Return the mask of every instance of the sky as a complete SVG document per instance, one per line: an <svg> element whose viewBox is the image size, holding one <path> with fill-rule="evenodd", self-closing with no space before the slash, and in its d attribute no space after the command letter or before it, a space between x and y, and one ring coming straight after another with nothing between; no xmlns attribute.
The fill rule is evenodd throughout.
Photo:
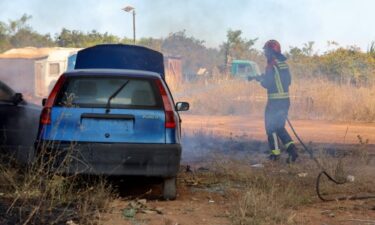
<svg viewBox="0 0 375 225"><path fill-rule="evenodd" d="M375 38L374 19L375 1L371 0L126 0L9 0L0 0L0 21L6 22L10 20L18 19L25 13L32 16L30 23L34 30L44 34L49 33L53 36L63 28L86 31L96 30L100 32L106 32L123 37L132 38L132 14L120 10L129 5L135 8L136 16L136 37L147 37L162 38L173 32L185 30L187 35L205 41L206 47L217 47L226 40L226 34L229 29L243 31L243 38L250 39L258 38L255 47L260 49L265 41L272 39L279 40L284 50L288 50L292 46L301 47L309 41L314 41L316 52L323 52L329 49L326 41L335 41L345 47L355 45L366 51Z"/></svg>

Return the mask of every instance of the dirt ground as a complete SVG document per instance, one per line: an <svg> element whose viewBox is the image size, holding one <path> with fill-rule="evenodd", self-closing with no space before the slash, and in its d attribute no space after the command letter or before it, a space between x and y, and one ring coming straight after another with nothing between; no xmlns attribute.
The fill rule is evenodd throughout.
<svg viewBox="0 0 375 225"><path fill-rule="evenodd" d="M208 116L182 115L183 131L185 139L184 146L187 152L183 157L182 168L178 183L178 196L176 201L161 201L160 185L152 184L137 184L129 189L128 187L120 187L119 190L123 193L112 205L112 212L103 216L102 224L129 224L166 225L211 224L216 225L233 223L233 208L239 205L233 198L229 198L226 192L221 189L196 185L186 181L184 168L189 164L193 170L210 169L201 167L206 159L201 157L201 161L189 157L190 153L204 152L206 148L219 149L228 142L242 141L243 149L247 149L246 143L255 142L264 148L265 144L264 126L261 118L249 118L241 116ZM375 224L375 200L369 200L322 202L314 196L311 203L293 209L288 219L288 224L323 225L336 225ZM299 121L293 121L296 130L305 141L333 146L355 146L359 144L358 134L364 142L368 139L367 149L371 152L375 150L371 144L375 137L375 124L357 123L345 123L321 121ZM240 145L227 145L226 148L238 148ZM132 208L136 209L134 213L128 210ZM198 158L205 155L196 154ZM251 162L246 166L250 169ZM249 145L253 148L259 145ZM247 154L245 150L241 154ZM257 155L259 152L254 150Z"/></svg>
<svg viewBox="0 0 375 225"><path fill-rule="evenodd" d="M208 188L206 189L195 188L180 183L179 188L179 194L177 200L173 201L160 201L160 193L144 196L145 200L147 207L144 211L140 210L134 217L124 217L127 206L137 200L130 200L126 198L119 199L112 203L113 211L111 214L105 215L102 224L118 224L133 225L138 224L161 225L206 224L211 225L219 225L232 224L231 219L231 207L236 207L236 203L219 193L214 192ZM361 201L327 202L320 202L301 207L295 210L291 214L289 224L322 225L351 225L364 224L371 225L375 224L375 200L363 200ZM160 213L152 210L157 209Z"/></svg>
<svg viewBox="0 0 375 225"><path fill-rule="evenodd" d="M291 120L294 127L302 139L306 142L310 142L330 144L358 144L358 135L365 139L375 142L375 123L343 122L315 121L307 120ZM183 130L186 132L203 129L202 130L214 132L218 135L228 136L231 132L234 135L242 135L246 134L250 139L264 141L266 140L263 118L258 118L242 116L215 116L193 115L182 115ZM288 126L286 128L290 130Z"/></svg>
<svg viewBox="0 0 375 225"><path fill-rule="evenodd" d="M193 188L180 183L178 190L178 196L176 200L172 201L162 201L160 198L160 192L145 196L143 200L147 200L145 212L138 212L133 218L132 216L126 217L126 210L135 200L130 200L125 198L116 200L112 205L114 208L111 214L104 216L103 224L124 224L128 225L143 224L154 225L199 224L214 224L221 225L232 224L228 217L229 217L229 206L231 203L220 194L216 193L212 193L203 189ZM157 209L160 213L152 209Z"/></svg>

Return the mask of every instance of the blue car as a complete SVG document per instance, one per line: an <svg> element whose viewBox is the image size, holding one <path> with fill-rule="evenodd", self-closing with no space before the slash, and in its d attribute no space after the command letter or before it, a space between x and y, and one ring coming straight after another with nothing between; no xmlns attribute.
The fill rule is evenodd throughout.
<svg viewBox="0 0 375 225"><path fill-rule="evenodd" d="M168 199L176 199L176 176L179 169L181 154L181 122L178 111L185 111L189 109L189 104L185 102L174 103L172 96L166 83L160 67L161 62L155 59L151 54L161 54L138 46L114 45L104 45L83 50L82 54L78 53L75 70L62 74L48 97L44 102L44 107L41 114L37 146L37 151L57 155L59 159L70 156L67 164L64 168L65 173L116 175L130 175L160 177L164 179L163 198ZM119 65L99 64L106 60L110 63L117 60L112 57L128 55L129 49L133 51L130 55L138 51L150 53L144 60L151 56L150 63L160 63L157 67L153 67L146 63L146 66L133 65L128 61ZM87 61L101 61L97 64L87 66ZM121 54L112 53L120 49ZM94 54L99 50L101 54Z"/></svg>

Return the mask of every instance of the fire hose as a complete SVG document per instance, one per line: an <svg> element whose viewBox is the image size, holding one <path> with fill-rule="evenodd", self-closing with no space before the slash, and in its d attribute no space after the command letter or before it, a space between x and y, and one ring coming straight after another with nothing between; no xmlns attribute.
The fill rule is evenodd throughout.
<svg viewBox="0 0 375 225"><path fill-rule="evenodd" d="M335 198L327 198L323 196L320 190L320 183L322 176L329 178L327 179L337 185L342 185L347 183L347 181L339 181L334 178L327 171L321 164L314 155L312 150L307 147L301 139L295 130L292 124L288 118L287 119L288 125L289 125L292 131L299 142L303 147L304 151L308 153L311 159L316 163L317 167L321 170L317 177L315 189L316 189L316 193L319 199L323 201L331 201L352 200L359 200L375 198L375 195L364 195L356 196L358 195L350 196L346 196Z"/></svg>

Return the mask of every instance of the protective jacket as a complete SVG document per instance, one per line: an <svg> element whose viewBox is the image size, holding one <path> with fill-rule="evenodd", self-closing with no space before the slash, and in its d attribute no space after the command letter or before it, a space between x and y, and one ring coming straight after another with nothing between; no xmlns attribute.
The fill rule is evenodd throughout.
<svg viewBox="0 0 375 225"><path fill-rule="evenodd" d="M269 100L276 99L289 99L289 87L291 83L291 77L288 66L285 62L285 61L275 60L274 61L268 64L264 75L262 78L261 83L262 86L267 89L268 98Z"/></svg>

